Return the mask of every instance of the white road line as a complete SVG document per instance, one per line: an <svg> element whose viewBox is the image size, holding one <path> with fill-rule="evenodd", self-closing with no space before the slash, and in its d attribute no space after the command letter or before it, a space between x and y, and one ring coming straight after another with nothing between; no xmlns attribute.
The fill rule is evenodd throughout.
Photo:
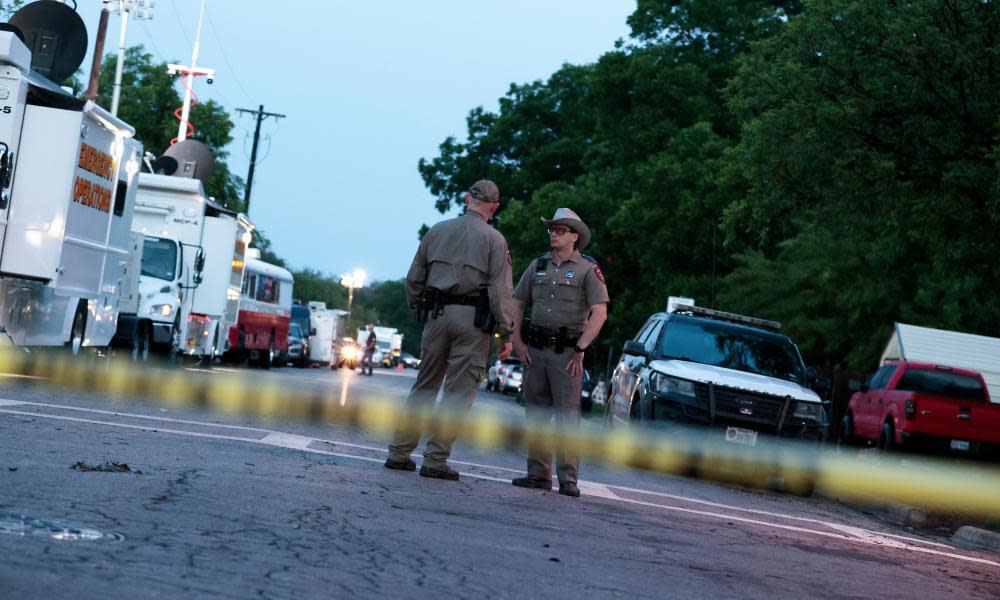
<svg viewBox="0 0 1000 600"><path fill-rule="evenodd" d="M873 546L887 547L952 558L959 560L1000 567L1000 563L988 560L900 542L888 538L906 539L850 526L779 513L738 507L687 497L640 489L586 482L580 482L581 487L590 495L620 502L724 520L733 521ZM237 429L265 432L269 434L259 439L162 428L8 409L0 409L2 413L147 431L155 428L156 432L195 437L261 444L373 463L382 463L381 459L309 448L312 442L340 443L286 433L242 427ZM611 488L725 509L817 524L835 529L837 533L778 523L706 510L699 510L621 497ZM227 427L218 424L190 421L171 420L167 418L135 415L140 418L178 422L208 427ZM463 477L504 483L508 480L474 473L462 472ZM0 400L3 406L23 405L35 405L59 408L75 408L37 403ZM121 413L91 409L76 408L76 410L116 416L126 416ZM911 538L912 541L951 549L950 546ZM490 469L505 469L472 463L462 463Z"/></svg>
<svg viewBox="0 0 1000 600"><path fill-rule="evenodd" d="M263 443L300 450L308 450L310 445L314 440L308 437L284 433L270 433L259 441Z"/></svg>

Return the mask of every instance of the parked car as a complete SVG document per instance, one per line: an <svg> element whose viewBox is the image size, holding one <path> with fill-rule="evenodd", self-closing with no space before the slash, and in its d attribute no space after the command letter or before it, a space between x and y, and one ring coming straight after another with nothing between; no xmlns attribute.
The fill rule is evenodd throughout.
<svg viewBox="0 0 1000 600"><path fill-rule="evenodd" d="M505 361L501 362L497 362L490 366L487 373L486 389L500 391L499 380L506 370L514 365L520 365L521 361L516 357L511 356Z"/></svg>
<svg viewBox="0 0 1000 600"><path fill-rule="evenodd" d="M874 444L884 450L903 448L963 454L1000 456L1000 405L991 403L988 388L981 374L974 371L933 364L907 361L892 361L879 368L850 400L838 436L838 444L843 446L855 443Z"/></svg>
<svg viewBox="0 0 1000 600"><path fill-rule="evenodd" d="M407 352L401 352L400 359L404 365L405 368L419 369L420 363L420 359L411 354Z"/></svg>
<svg viewBox="0 0 1000 600"><path fill-rule="evenodd" d="M592 395L594 387L596 382L592 378L589 372L585 369L583 372L581 391L580 406L581 414L585 415L589 414L593 406Z"/></svg>
<svg viewBox="0 0 1000 600"><path fill-rule="evenodd" d="M522 392L523 372L523 366L520 364L513 364L501 370L498 379L497 388L502 394L513 393L519 396Z"/></svg>
<svg viewBox="0 0 1000 600"><path fill-rule="evenodd" d="M302 328L299 323L292 321L289 326L288 341L288 347L284 356L286 361L291 361L296 367L304 367L308 365L308 353L307 338L303 334Z"/></svg>

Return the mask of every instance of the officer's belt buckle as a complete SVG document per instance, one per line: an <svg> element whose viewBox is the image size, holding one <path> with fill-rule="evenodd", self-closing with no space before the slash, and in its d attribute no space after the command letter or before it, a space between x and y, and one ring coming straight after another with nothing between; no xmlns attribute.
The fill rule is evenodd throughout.
<svg viewBox="0 0 1000 600"><path fill-rule="evenodd" d="M555 336L547 336L543 338L543 343L544 347L554 350L558 349L559 342L559 338Z"/></svg>

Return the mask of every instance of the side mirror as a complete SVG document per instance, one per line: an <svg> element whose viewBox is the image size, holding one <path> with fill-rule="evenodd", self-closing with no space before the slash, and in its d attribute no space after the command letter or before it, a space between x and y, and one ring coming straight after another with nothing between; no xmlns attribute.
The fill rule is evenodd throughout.
<svg viewBox="0 0 1000 600"><path fill-rule="evenodd" d="M317 334L317 332L316 328L311 328L309 334L311 336L313 336Z"/></svg>
<svg viewBox="0 0 1000 600"><path fill-rule="evenodd" d="M200 248L195 256L193 280L195 285L199 285L203 280L203 272L205 261L204 251Z"/></svg>
<svg viewBox="0 0 1000 600"><path fill-rule="evenodd" d="M634 340L630 340L624 343L623 352L624 354L646 358L648 355L644 346L640 343Z"/></svg>

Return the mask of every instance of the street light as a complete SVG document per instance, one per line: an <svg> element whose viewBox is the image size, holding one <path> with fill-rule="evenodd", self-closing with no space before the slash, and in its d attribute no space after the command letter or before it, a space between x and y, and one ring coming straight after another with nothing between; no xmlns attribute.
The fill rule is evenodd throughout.
<svg viewBox="0 0 1000 600"><path fill-rule="evenodd" d="M115 11L121 15L120 39L113 91L111 114L117 116L118 111L125 50L125 41L128 18L130 14L138 20L151 20L153 16L153 9L155 5L155 0L114 0ZM106 6L109 0L105 0Z"/></svg>
<svg viewBox="0 0 1000 600"><path fill-rule="evenodd" d="M350 317L353 299L353 291L355 287L360 288L364 286L364 282L366 275L362 269L357 269L351 273L343 274L340 281L341 285L348 287L349 291L348 311L348 319Z"/></svg>

